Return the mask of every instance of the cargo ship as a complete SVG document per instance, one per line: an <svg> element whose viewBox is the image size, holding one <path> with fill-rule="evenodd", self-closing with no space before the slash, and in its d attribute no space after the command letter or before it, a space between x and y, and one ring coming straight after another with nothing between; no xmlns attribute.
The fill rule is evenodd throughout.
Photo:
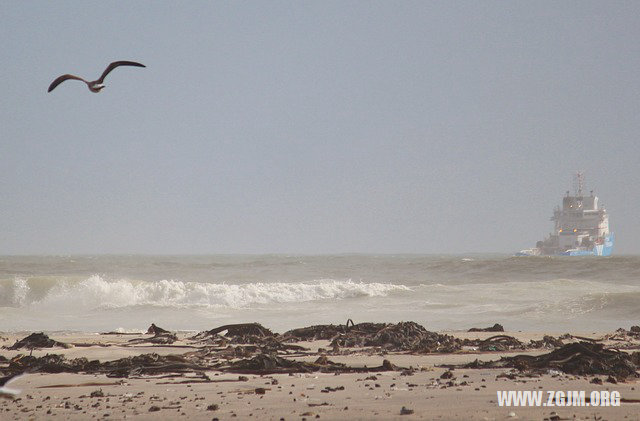
<svg viewBox="0 0 640 421"><path fill-rule="evenodd" d="M543 240L537 242L536 247L519 251L515 256L610 256L613 250L614 238L614 233L609 231L609 218L606 210L592 190L589 195L584 195L583 191L584 185L584 173L578 172L575 177L576 187L573 196L568 190L562 201L562 208L556 207L550 221L554 221L554 231Z"/></svg>

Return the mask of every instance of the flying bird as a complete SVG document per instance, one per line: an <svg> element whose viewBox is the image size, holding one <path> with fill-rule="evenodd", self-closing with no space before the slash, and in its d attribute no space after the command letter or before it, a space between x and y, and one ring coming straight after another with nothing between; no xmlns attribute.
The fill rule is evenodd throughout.
<svg viewBox="0 0 640 421"><path fill-rule="evenodd" d="M68 74L63 75L55 79L50 85L47 92L50 92L54 89L61 83L67 80L71 79L83 81L88 87L91 92L97 93L106 86L103 84L104 80L109 73L117 67L122 66L126 66L147 67L140 63L129 61L116 61L109 64L100 77L100 78L94 81L88 81L80 77L74 75Z"/></svg>
<svg viewBox="0 0 640 421"><path fill-rule="evenodd" d="M23 373L17 373L19 374L14 374L3 377L0 378L0 398L4 398L13 399L20 393L20 390L12 389L5 387L8 383L23 375Z"/></svg>

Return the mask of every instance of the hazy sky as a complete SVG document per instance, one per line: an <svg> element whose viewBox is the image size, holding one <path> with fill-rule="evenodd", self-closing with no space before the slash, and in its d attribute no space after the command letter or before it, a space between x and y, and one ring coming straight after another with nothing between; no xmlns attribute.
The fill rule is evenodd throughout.
<svg viewBox="0 0 640 421"><path fill-rule="evenodd" d="M618 253L640 253L640 2L602 1L468 1L278 1L100 2L84 1L0 1L0 254L79 253L338 253L345 252L408 253L513 252L533 245L553 229L549 217L571 185L573 171L585 170L588 191L594 188L609 211ZM109 74L104 91L93 95L81 81L66 81L50 94L46 88L59 74L74 73L95 80L111 60L140 60L147 68L122 67Z"/></svg>

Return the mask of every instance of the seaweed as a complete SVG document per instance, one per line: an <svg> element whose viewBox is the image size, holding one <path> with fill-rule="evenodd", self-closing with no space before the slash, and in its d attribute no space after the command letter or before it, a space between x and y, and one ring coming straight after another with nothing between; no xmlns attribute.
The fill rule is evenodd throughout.
<svg viewBox="0 0 640 421"><path fill-rule="evenodd" d="M140 343L165 344L171 344L178 340L177 335L169 331L159 327L152 323L145 334L153 334L154 336L150 338L138 338L129 340L129 343L134 344Z"/></svg>
<svg viewBox="0 0 640 421"><path fill-rule="evenodd" d="M567 374L582 375L609 375L621 380L631 377L640 377L637 371L640 357L637 352L632 354L612 349L605 349L603 344L587 342L577 342L565 345L548 353L536 356L526 355L518 355L511 357L503 357L498 361L481 362L477 360L462 367L467 368L514 368L522 372L544 373L550 370L559 370Z"/></svg>
<svg viewBox="0 0 640 421"><path fill-rule="evenodd" d="M381 366L369 367L353 367L340 363L336 363L330 360L325 356L321 356L314 362L297 361L288 359L272 354L259 354L252 358L236 361L225 366L219 366L215 369L225 372L248 374L256 374L260 375L280 373L309 373L313 372L336 373L356 373L406 370L404 368L395 366L385 359Z"/></svg>
<svg viewBox="0 0 640 421"><path fill-rule="evenodd" d="M396 324L372 323L362 323L354 325L347 333L339 335L332 340L331 345L335 347L379 347L387 351L407 351L417 353L454 352L461 349L462 341L449 335L444 335L429 331L422 326L414 322L400 322Z"/></svg>
<svg viewBox="0 0 640 421"><path fill-rule="evenodd" d="M51 348L56 347L69 348L73 347L70 345L65 343L59 342L49 338L46 334L41 332L39 333L33 333L22 339L17 341L11 346L6 349L12 350L25 349Z"/></svg>
<svg viewBox="0 0 640 421"><path fill-rule="evenodd" d="M469 332L504 332L504 328L501 324L495 323L492 327L482 328L472 328L467 331Z"/></svg>

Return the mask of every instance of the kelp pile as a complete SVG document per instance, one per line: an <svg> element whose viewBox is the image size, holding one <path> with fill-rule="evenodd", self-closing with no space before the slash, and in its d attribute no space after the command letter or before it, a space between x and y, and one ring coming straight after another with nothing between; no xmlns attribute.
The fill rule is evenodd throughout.
<svg viewBox="0 0 640 421"><path fill-rule="evenodd" d="M510 352L529 349L551 349L551 352L539 356L518 355L487 362L476 361L462 367L469 368L511 368L520 372L543 373L554 370L577 375L609 375L621 380L636 375L640 361L640 352L629 353L609 348L600 342L604 340L619 341L625 338L637 340L640 335L640 329L623 330L602 339L592 339L568 343L563 342L580 338L567 335L557 338L546 336L541 340L524 343L511 336L500 334L483 339L459 339L452 336L429 331L415 322L354 324L350 319L345 325L318 325L291 330L282 334L275 333L258 323L228 324L182 339L181 344L175 345L179 335L152 324L147 333L151 338L137 338L118 345L129 346L149 343L153 346L186 348L190 350L181 354L162 355L150 353L103 362L84 358L67 359L64 355L50 354L39 356L18 354L10 358L0 357L0 373L10 374L23 372L104 374L111 377L131 377L195 373L206 379L206 370L243 374L304 373L316 372L335 373L402 371L407 369L393 365L387 358L377 367L354 367L331 361L328 356L362 352L374 355L386 355L392 353L428 354L483 351ZM18 341L6 349L14 350L59 347L65 348L71 345L55 341L41 333L35 333ZM329 341L330 349L313 351L296 343L315 340ZM317 357L313 362L308 357ZM73 344L87 346L93 344Z"/></svg>
<svg viewBox="0 0 640 421"><path fill-rule="evenodd" d="M363 323L352 326L347 333L340 334L333 338L331 345L341 347L376 347L386 351L406 351L414 353L448 353L459 351L462 346L462 341L451 336L428 331L422 326L414 322L401 322L396 324L368 323Z"/></svg>
<svg viewBox="0 0 640 421"><path fill-rule="evenodd" d="M49 338L46 334L41 332L39 333L33 333L22 339L17 341L11 346L7 348L8 350L29 349L50 348L59 347L66 348L70 348L71 345L53 340Z"/></svg>
<svg viewBox="0 0 640 421"><path fill-rule="evenodd" d="M218 367L219 371L247 374L260 374L258 375L281 373L309 373L313 372L336 373L357 373L392 371L403 370L404 368L393 365L390 361L385 359L381 366L367 367L351 367L341 363L337 363L330 360L325 356L321 356L313 362L309 362L292 360L280 357L274 354L258 354L255 357L234 362L226 366Z"/></svg>
<svg viewBox="0 0 640 421"><path fill-rule="evenodd" d="M67 359L64 355L50 354L40 357L19 355L9 360L8 371L12 373L21 372L62 373L60 372L93 374L104 374L110 377L127 377L137 375L151 375L163 373L182 373L207 370L209 368L197 364L183 356L177 355L162 356L155 353L150 353L137 356L129 357L103 363L97 360L90 360L83 358Z"/></svg>
<svg viewBox="0 0 640 421"><path fill-rule="evenodd" d="M353 326L353 322L350 318L345 325L336 325L332 324L326 325L317 325L290 330L283 334L283 340L290 342L325 340L332 340L337 336L348 332L350 324Z"/></svg>
<svg viewBox="0 0 640 421"><path fill-rule="evenodd" d="M582 341L565 345L548 353L536 356L524 355L518 355L511 357L503 357L498 361L481 362L477 360L462 367L467 368L512 368L522 372L542 374L554 369L568 374L581 375L605 375L612 376L619 380L623 380L629 377L639 377L637 370L640 363L640 352L628 353L612 349L606 349L603 344Z"/></svg>
<svg viewBox="0 0 640 421"><path fill-rule="evenodd" d="M176 334L159 327L152 323L146 333L154 336L150 338L138 338L130 340L129 343L134 344L148 343L155 344L171 344L178 340L177 336Z"/></svg>

